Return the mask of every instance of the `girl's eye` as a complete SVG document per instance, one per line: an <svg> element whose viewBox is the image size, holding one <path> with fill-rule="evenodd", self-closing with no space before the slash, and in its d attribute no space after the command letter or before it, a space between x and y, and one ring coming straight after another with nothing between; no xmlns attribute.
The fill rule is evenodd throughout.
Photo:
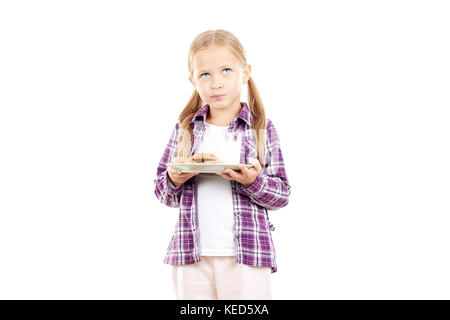
<svg viewBox="0 0 450 320"><path fill-rule="evenodd" d="M208 74L210 73L203 73L199 76L202 78L203 78L203 75ZM229 68L225 68L222 70L230 70L231 72L231 69Z"/></svg>

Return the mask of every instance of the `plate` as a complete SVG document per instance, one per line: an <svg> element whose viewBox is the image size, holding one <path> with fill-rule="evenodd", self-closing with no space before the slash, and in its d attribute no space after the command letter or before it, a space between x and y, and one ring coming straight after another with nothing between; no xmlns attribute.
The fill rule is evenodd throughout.
<svg viewBox="0 0 450 320"><path fill-rule="evenodd" d="M168 163L167 165L178 169L182 172L188 172L211 173L223 173L225 168L229 168L237 171L241 171L238 164L215 163ZM248 168L253 167L252 163L244 165Z"/></svg>

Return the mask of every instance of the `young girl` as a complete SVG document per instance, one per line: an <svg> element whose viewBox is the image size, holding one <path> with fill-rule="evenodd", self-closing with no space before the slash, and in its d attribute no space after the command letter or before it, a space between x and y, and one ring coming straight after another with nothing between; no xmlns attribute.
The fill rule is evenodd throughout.
<svg viewBox="0 0 450 320"><path fill-rule="evenodd" d="M251 66L247 64L245 52L239 40L230 32L221 29L203 32L195 38L190 47L188 65L190 74L189 79L195 90L179 117L157 169L157 177L155 181L155 194L162 203L170 207L179 208L179 217L164 262L173 265L173 282L178 299L271 299L271 274L277 271L275 250L271 235L274 228L269 220L267 210L276 210L287 205L290 192L278 135L273 123L266 118L262 101L254 82L250 76ZM213 174L197 173L183 173L167 165L173 158L190 156L202 152L221 154L227 141L234 141L239 147L235 162L240 163L240 171L227 169L222 173ZM248 84L248 103L240 101L242 84ZM254 164L250 169L242 164Z"/></svg>

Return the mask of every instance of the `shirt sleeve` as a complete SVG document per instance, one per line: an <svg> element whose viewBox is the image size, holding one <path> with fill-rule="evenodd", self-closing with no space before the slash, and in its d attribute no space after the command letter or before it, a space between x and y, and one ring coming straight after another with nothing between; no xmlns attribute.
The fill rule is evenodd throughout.
<svg viewBox="0 0 450 320"><path fill-rule="evenodd" d="M156 179L154 180L155 188L154 192L160 202L170 207L179 208L180 206L180 200L184 184L184 183L176 187L172 184L168 176L167 167L167 163L174 157L176 157L178 150L178 134L180 125L178 122L172 132L171 136L160 161L157 170Z"/></svg>
<svg viewBox="0 0 450 320"><path fill-rule="evenodd" d="M241 184L237 182L237 192L238 192L247 196L255 203L269 210L275 210L284 207L288 204L291 191L291 187L288 180L285 168L284 161L281 149L280 142L276 129L271 120L268 119L267 124L267 138L266 145L267 151L266 162L260 173L257 177L253 184L246 188Z"/></svg>

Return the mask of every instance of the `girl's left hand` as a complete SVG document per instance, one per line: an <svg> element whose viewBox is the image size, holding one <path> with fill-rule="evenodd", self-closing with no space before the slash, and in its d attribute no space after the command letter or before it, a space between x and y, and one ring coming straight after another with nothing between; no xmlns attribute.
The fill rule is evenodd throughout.
<svg viewBox="0 0 450 320"><path fill-rule="evenodd" d="M248 168L241 164L239 167L241 171L235 171L231 169L227 168L224 171L224 173L215 173L220 175L226 179L231 180L235 180L240 183L246 188L253 184L262 169L261 165L258 159L252 158L248 158L249 162L254 165L252 166L254 167Z"/></svg>

